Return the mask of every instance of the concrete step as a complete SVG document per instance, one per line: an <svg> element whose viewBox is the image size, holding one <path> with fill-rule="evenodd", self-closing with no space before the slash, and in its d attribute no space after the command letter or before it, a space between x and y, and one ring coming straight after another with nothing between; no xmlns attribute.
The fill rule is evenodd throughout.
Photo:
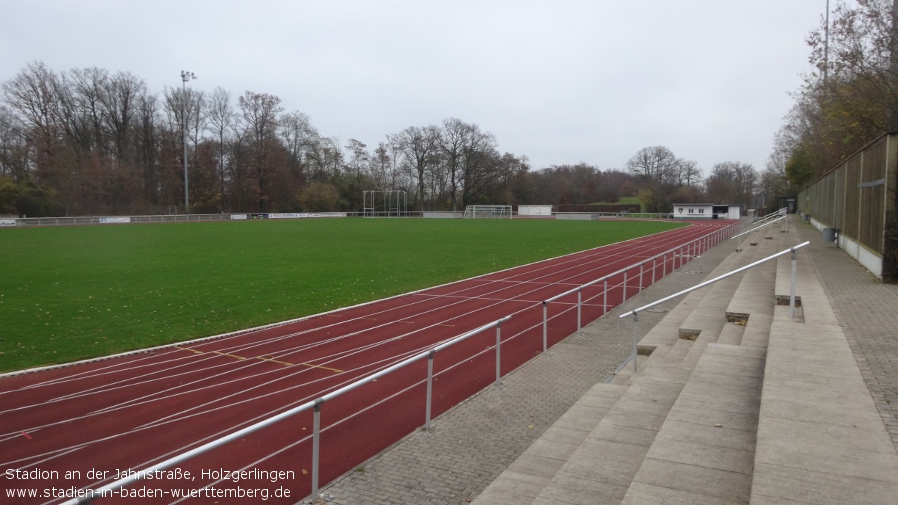
<svg viewBox="0 0 898 505"><path fill-rule="evenodd" d="M679 332L681 338L693 338L695 342L689 352L683 359L684 366L691 368L698 362L706 346L717 341L727 321L726 314L730 302L740 286L746 273L742 273L721 280L710 286L711 290L706 296L701 306L695 308L690 315L683 323ZM748 236L750 240L747 245L730 265L729 271L743 267L758 259L758 253L761 249L758 245L762 236L762 229Z"/></svg>
<svg viewBox="0 0 898 505"><path fill-rule="evenodd" d="M678 338L678 330L695 307L700 306L706 294L711 291L710 287L697 290L685 295L665 316L660 323L656 324L638 343L638 351L642 354L651 354L658 345L674 346ZM705 280L721 275L733 269L732 264L738 260L739 254L734 252L728 255L710 272L703 277L697 277L695 284L699 284Z"/></svg>
<svg viewBox="0 0 898 505"><path fill-rule="evenodd" d="M583 443L570 457L532 503L542 505L564 503L615 504L619 503L668 413L689 376L689 372L676 365L656 364L645 373L635 376L627 391L605 416Z"/></svg>
<svg viewBox="0 0 898 505"><path fill-rule="evenodd" d="M709 344L705 350L649 449L622 502L627 505L638 505L651 503L730 504L747 504L750 497L758 415L765 356L765 350L720 344Z"/></svg>
<svg viewBox="0 0 898 505"><path fill-rule="evenodd" d="M847 339L804 248L796 251L796 294L802 301L795 318L790 317L788 306L776 306L770 333L760 410L751 498L751 504L762 505L773 503L817 503L894 504L898 495L898 454L865 382ZM792 267L790 254L778 260L776 291L777 296L788 296ZM796 232L792 239L796 244L799 238Z"/></svg>
<svg viewBox="0 0 898 505"><path fill-rule="evenodd" d="M752 314L765 313L772 314L772 308L775 303L774 295L776 278L777 265L776 261L771 261L755 267L745 272L737 290L733 295L726 309L726 317L729 322L747 321ZM779 223L769 226L759 243L755 254L754 261L760 260L776 253L787 247L781 237Z"/></svg>
<svg viewBox="0 0 898 505"><path fill-rule="evenodd" d="M629 385L631 379L634 375L632 361L631 359L623 363L620 367L607 382L612 384L621 385ZM637 354L637 371L643 370L645 364L649 359L651 355ZM665 352L662 350L659 356Z"/></svg>
<svg viewBox="0 0 898 505"><path fill-rule="evenodd" d="M627 388L623 386L599 383L592 388L566 413L557 421L473 501L478 505L515 505L521 503L530 503L550 480L569 457L582 443L616 401L626 392Z"/></svg>
<svg viewBox="0 0 898 505"><path fill-rule="evenodd" d="M722 329L717 341L717 343L731 345L740 345L748 322L741 322L726 323Z"/></svg>

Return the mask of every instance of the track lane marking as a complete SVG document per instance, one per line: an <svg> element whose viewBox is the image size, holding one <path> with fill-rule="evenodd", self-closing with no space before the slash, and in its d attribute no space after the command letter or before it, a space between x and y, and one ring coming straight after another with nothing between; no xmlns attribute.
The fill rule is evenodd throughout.
<svg viewBox="0 0 898 505"><path fill-rule="evenodd" d="M265 356L251 357L246 357L218 351L211 351L207 352L187 347L179 346L175 348L192 352L196 354L205 354L210 353L233 358L240 360L255 359L280 364L286 366L293 366L296 364ZM318 368L338 373L342 373L345 371L339 369L308 363L298 363L300 365L312 368Z"/></svg>
<svg viewBox="0 0 898 505"><path fill-rule="evenodd" d="M300 365L301 365L314 368L318 368L330 371L332 371L336 373L342 373L345 371L337 369L324 366L320 365L317 365L309 363L300 363Z"/></svg>

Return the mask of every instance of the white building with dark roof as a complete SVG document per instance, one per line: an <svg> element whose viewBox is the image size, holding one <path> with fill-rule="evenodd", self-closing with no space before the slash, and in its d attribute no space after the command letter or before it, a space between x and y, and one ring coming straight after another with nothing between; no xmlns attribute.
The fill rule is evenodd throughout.
<svg viewBox="0 0 898 505"><path fill-rule="evenodd" d="M693 203L686 204L678 203L674 203L672 214L674 218L687 219L731 219L738 220L741 216L741 205L715 204Z"/></svg>

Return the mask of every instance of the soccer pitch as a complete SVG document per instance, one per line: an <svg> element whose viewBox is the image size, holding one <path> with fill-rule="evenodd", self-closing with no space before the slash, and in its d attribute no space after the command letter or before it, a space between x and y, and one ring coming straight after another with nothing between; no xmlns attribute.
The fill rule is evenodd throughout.
<svg viewBox="0 0 898 505"><path fill-rule="evenodd" d="M0 230L0 352L0 372L66 362L227 332L323 312L678 227L683 223L625 221L359 219L322 219L44 228L14 228Z"/></svg>

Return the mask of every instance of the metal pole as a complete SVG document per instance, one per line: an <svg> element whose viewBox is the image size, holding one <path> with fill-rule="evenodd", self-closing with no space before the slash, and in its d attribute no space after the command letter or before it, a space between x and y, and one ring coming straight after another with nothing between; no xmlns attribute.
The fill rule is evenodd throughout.
<svg viewBox="0 0 898 505"><path fill-rule="evenodd" d="M312 501L316 501L318 497L319 471L320 437L320 414L321 402L317 402L314 406L313 423L313 437L312 486L311 497Z"/></svg>
<svg viewBox="0 0 898 505"><path fill-rule="evenodd" d="M791 274L790 297L790 319L794 318L795 308L795 300L796 278L797 262L797 258L794 248L791 257Z"/></svg>
<svg viewBox="0 0 898 505"><path fill-rule="evenodd" d="M623 290L622 305L627 299L627 271L626 269L623 273Z"/></svg>
<svg viewBox="0 0 898 505"><path fill-rule="evenodd" d="M547 352L547 303L545 300L543 303L543 354L545 355Z"/></svg>
<svg viewBox="0 0 898 505"><path fill-rule="evenodd" d="M652 278L651 285L654 285L655 283L656 269L656 258L652 257L653 262L652 273Z"/></svg>
<svg viewBox="0 0 898 505"><path fill-rule="evenodd" d="M605 279L603 285L604 283L603 298L603 317L607 312L607 305L608 283L607 279Z"/></svg>
<svg viewBox="0 0 898 505"><path fill-rule="evenodd" d="M187 149L187 128L186 105L187 98L186 89L186 82L191 79L197 79L194 73L181 70L182 86L182 119L183 123L182 138L183 144L184 186L185 214L189 214L189 183L188 172Z"/></svg>
<svg viewBox="0 0 898 505"><path fill-rule="evenodd" d="M642 287L643 279L644 261L643 263L640 263L640 270L639 274L638 283L637 294L641 292Z"/></svg>
<svg viewBox="0 0 898 505"><path fill-rule="evenodd" d="M632 329L632 347L633 367L634 375L637 371L637 347L638 319L638 315L634 312L634 323Z"/></svg>
<svg viewBox="0 0 898 505"><path fill-rule="evenodd" d="M663 257L662 276L662 278L666 276L666 262L667 264L666 256L666 252Z"/></svg>
<svg viewBox="0 0 898 505"><path fill-rule="evenodd" d="M428 374L427 383L426 400L425 427L426 431L430 431L431 419L432 388L433 370L433 364L435 351L431 350L428 355Z"/></svg>
<svg viewBox="0 0 898 505"><path fill-rule="evenodd" d="M501 341L501 332L500 328L501 322L496 327L496 387L501 385L500 379L501 359L501 353L500 349Z"/></svg>
<svg viewBox="0 0 898 505"><path fill-rule="evenodd" d="M577 310L577 335L579 336L581 335L582 317L582 286L578 289Z"/></svg>

